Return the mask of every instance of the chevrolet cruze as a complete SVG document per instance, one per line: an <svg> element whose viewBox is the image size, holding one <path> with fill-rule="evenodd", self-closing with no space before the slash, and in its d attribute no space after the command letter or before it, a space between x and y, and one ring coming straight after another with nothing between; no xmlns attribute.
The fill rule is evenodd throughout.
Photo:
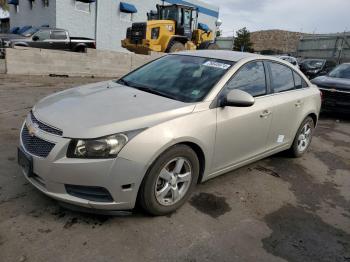
<svg viewBox="0 0 350 262"><path fill-rule="evenodd" d="M320 91L293 65L276 58L229 51L203 50L169 54L143 66L118 80L91 84L66 90L44 98L33 107L22 126L18 151L18 161L26 178L38 189L47 195L68 204L96 211L131 210L137 202L152 215L163 215L174 211L188 199L196 184L281 151L288 150L295 158L304 154L310 145L313 131L317 122L321 103Z"/></svg>

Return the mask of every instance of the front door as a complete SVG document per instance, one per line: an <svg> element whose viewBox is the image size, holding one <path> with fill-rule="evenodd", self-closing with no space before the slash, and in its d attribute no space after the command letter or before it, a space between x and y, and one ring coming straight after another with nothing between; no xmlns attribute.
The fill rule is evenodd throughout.
<svg viewBox="0 0 350 262"><path fill-rule="evenodd" d="M266 144L269 133L272 117L273 104L271 102L271 97L268 95L266 82L265 67L262 61L254 61L244 65L225 86L224 93L234 89L239 89L250 93L255 99L255 103L250 107L231 107L217 108L217 128L215 150L213 162L213 172L221 170L234 165L258 155L266 151Z"/></svg>
<svg viewBox="0 0 350 262"><path fill-rule="evenodd" d="M183 9L183 13L182 20L183 18L182 24L184 32L184 36L185 36L189 39L193 38L192 37L192 32L191 28L192 22L191 16L192 18L192 11L187 9Z"/></svg>
<svg viewBox="0 0 350 262"><path fill-rule="evenodd" d="M40 48L47 48L49 47L50 35L50 30L40 30L32 36L32 41L30 44L31 47Z"/></svg>

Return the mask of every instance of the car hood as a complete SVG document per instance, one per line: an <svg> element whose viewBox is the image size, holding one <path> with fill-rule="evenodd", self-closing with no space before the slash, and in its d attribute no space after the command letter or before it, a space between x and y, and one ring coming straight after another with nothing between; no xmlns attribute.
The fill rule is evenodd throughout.
<svg viewBox="0 0 350 262"><path fill-rule="evenodd" d="M345 91L350 91L350 79L340 78L336 78L328 76L319 76L321 77L314 78L311 82L322 88L322 87L327 88L337 89Z"/></svg>
<svg viewBox="0 0 350 262"><path fill-rule="evenodd" d="M93 138L100 137L125 131L130 131L150 127L164 121L172 119L193 112L195 105L174 100L121 85L111 81L107 81L83 86L66 90L49 96L43 99L36 104L33 109L33 113L37 119L47 124L62 130L64 137L77 138Z"/></svg>

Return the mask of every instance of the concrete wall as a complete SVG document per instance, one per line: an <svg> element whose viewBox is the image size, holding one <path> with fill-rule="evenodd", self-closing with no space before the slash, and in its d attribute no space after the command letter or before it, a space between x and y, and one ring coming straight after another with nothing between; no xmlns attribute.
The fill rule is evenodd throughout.
<svg viewBox="0 0 350 262"><path fill-rule="evenodd" d="M45 7L42 0L33 1L32 0L33 6L31 10L30 3L31 1L26 0L19 0L19 4L17 7L14 5L9 5L10 9L10 27L21 27L26 25L30 25L36 27L44 25L48 25L52 27L56 27L56 1L49 1L49 6Z"/></svg>
<svg viewBox="0 0 350 262"><path fill-rule="evenodd" d="M6 73L6 68L5 59L0 59L0 74L2 74Z"/></svg>
<svg viewBox="0 0 350 262"><path fill-rule="evenodd" d="M138 55L130 53L89 49L86 54L53 50L19 47L7 49L6 56L6 66L8 74L35 75L47 75L51 74L75 76L117 77L119 77L140 66L163 55L160 53L153 53L150 55Z"/></svg>

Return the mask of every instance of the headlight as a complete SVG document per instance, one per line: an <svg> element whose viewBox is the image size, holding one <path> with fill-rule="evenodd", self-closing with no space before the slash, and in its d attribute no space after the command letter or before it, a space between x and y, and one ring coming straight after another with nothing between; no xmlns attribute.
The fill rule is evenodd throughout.
<svg viewBox="0 0 350 262"><path fill-rule="evenodd" d="M160 29L159 27L155 27L157 28L152 28L151 33L151 39L158 39L159 35Z"/></svg>
<svg viewBox="0 0 350 262"><path fill-rule="evenodd" d="M70 144L67 153L67 157L72 158L113 158L117 156L117 155L129 140L128 136L124 134L118 134L112 135L107 137L95 139L85 139L87 140L73 139Z"/></svg>

